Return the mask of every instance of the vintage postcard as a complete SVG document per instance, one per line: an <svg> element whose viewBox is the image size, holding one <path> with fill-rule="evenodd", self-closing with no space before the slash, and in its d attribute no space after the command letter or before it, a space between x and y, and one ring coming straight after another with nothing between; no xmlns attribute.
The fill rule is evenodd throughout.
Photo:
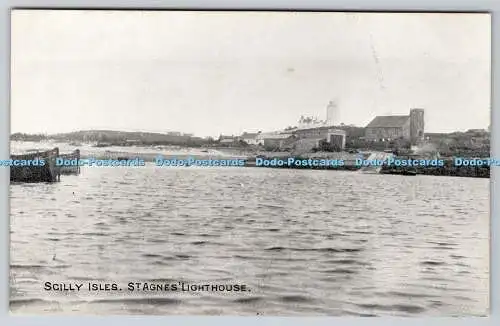
<svg viewBox="0 0 500 326"><path fill-rule="evenodd" d="M12 10L11 17L11 157L1 165L10 171L10 310L12 314L99 315L387 316L487 316L489 312L489 271L490 167L500 162L490 156L491 18L489 14L224 11Z"/></svg>

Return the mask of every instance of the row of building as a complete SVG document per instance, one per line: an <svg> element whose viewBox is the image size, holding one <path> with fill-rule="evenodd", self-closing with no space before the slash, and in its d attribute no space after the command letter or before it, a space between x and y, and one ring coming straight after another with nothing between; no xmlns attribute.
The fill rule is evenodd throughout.
<svg viewBox="0 0 500 326"><path fill-rule="evenodd" d="M333 126L332 111L332 102L327 109L327 120L313 125L303 125L304 120L303 116L300 121L299 127L289 128L282 131L263 133L262 132L252 133L245 132L240 136L221 136L219 139L220 144L225 144L230 145L236 142L242 141L250 145L260 145L268 148L283 149L294 149L306 151L319 147L322 142L328 144L333 148L343 150L345 147L347 135L345 130L340 129ZM424 109L411 109L409 115L376 116L365 128L364 138L362 137L365 141L382 142L391 141L397 139L403 139L408 141L412 144L418 144L424 140Z"/></svg>
<svg viewBox="0 0 500 326"><path fill-rule="evenodd" d="M250 145L260 145L270 149L301 149L305 151L319 147L322 142L330 143L333 146L341 150L345 147L346 139L346 131L325 126L324 127L308 128L295 128L277 132L270 132L244 133L240 136L221 136L218 143L230 145L236 142L242 141Z"/></svg>

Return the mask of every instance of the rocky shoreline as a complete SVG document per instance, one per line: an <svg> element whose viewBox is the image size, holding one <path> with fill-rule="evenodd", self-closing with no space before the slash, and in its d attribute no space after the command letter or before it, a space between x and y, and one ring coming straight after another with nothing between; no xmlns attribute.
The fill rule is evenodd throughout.
<svg viewBox="0 0 500 326"><path fill-rule="evenodd" d="M81 147L81 159L92 158L102 160L110 159L115 160L134 159L139 158L147 162L154 162L159 155L165 158L174 158L179 160L192 159L196 160L239 159L245 160L245 167L258 167L256 163L257 158L286 160L291 157L300 160L316 159L319 160L342 160L344 164L334 166L330 165L322 166L298 166L294 165L272 166L261 166L269 168L308 169L315 170L326 170L357 171L362 168L355 164L356 160L360 155L366 158L369 153L328 152L302 153L298 154L288 152L272 152L226 148L195 149L187 148L168 148L160 149L135 147L119 148L105 148ZM454 166L451 159L445 159L445 165L440 167L428 166L410 167L382 166L379 172L381 174L409 175L450 176L461 177L490 178L490 166Z"/></svg>

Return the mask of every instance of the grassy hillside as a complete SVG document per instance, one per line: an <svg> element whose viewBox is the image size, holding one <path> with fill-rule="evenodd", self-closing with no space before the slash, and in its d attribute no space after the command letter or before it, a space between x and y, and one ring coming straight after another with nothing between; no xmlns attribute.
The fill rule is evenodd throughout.
<svg viewBox="0 0 500 326"><path fill-rule="evenodd" d="M138 144L147 145L172 145L199 146L208 142L208 141L198 137L179 135L180 136L159 133L143 132L131 132L107 130L86 130L82 131L79 131L49 135L31 135L19 133L13 134L10 140L29 141L52 140L67 142L95 142L108 143L116 145Z"/></svg>

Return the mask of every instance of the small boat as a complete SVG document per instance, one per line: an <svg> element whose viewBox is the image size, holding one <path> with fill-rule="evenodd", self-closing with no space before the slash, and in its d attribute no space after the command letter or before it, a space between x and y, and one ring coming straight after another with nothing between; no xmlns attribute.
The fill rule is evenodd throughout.
<svg viewBox="0 0 500 326"><path fill-rule="evenodd" d="M92 147L110 147L111 145L111 143L99 142Z"/></svg>
<svg viewBox="0 0 500 326"><path fill-rule="evenodd" d="M409 176L415 176L418 174L416 170L414 169L383 169L379 172L382 174L400 175Z"/></svg>
<svg viewBox="0 0 500 326"><path fill-rule="evenodd" d="M10 159L14 161L10 168L10 182L55 182L60 181L60 170L56 165L56 160L59 155L59 150L57 147L53 149L46 151L30 153L18 155L11 155ZM41 164L43 160L44 164Z"/></svg>

